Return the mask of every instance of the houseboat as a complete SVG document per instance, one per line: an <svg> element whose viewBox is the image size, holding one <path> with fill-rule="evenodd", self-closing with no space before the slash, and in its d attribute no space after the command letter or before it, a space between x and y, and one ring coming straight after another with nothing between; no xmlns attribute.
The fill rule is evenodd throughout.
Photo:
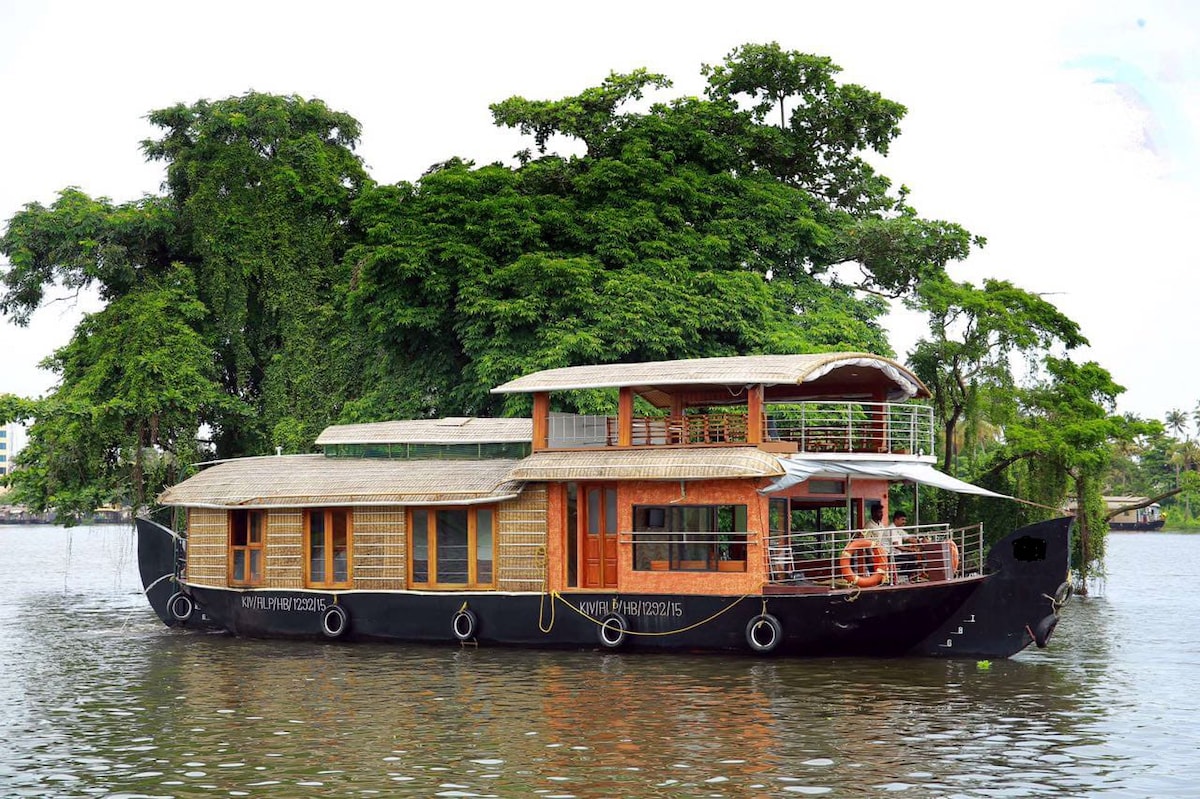
<svg viewBox="0 0 1200 799"><path fill-rule="evenodd" d="M916 506L905 508L914 524L878 529L894 516L889 489L896 483L991 495L934 469L934 422L926 388L911 371L889 359L860 352L732 357L560 368L530 374L493 389L497 394L530 396L531 418L451 418L331 426L317 438L322 454L252 457L214 463L158 497L177 523L137 520L142 576L152 608L171 627L217 628L239 636L665 651L739 651L776 655L1005 657L1048 641L1068 597L1069 517L1014 530L987 547L981 524L962 528L920 522ZM615 415L569 414L580 392L606 392Z"/></svg>
<svg viewBox="0 0 1200 799"><path fill-rule="evenodd" d="M1151 502L1149 498L1138 496L1103 496L1103 500L1108 518L1109 527L1114 530L1125 531L1154 531L1163 529L1166 521L1162 513L1160 503ZM1076 502L1069 501L1066 508L1067 515L1076 516Z"/></svg>

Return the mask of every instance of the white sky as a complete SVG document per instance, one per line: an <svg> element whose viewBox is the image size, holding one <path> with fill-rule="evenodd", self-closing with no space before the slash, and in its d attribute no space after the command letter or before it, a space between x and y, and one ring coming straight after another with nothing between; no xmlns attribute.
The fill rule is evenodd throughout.
<svg viewBox="0 0 1200 799"><path fill-rule="evenodd" d="M1103 364L1127 390L1119 409L1159 419L1172 407L1191 411L1200 400L1200 369L1193 362L1200 339L1193 239L1200 196L1200 7L1181 1L1113 2L960 2L626 2L452 2L416 4L354 2L28 2L0 0L0 222L30 201L50 203L66 185L121 202L159 191L163 168L143 162L138 142L155 134L144 119L152 109L257 91L316 97L362 122L361 154L377 181L415 180L429 165L457 155L481 163L505 159L532 142L492 126L487 104L513 95L552 100L597 84L610 72L645 67L674 79L673 94L702 92L701 63L718 63L737 44L777 41L785 48L829 56L844 69L841 76L907 105L909 112L881 172L912 189L911 201L923 216L953 220L988 238L988 246L952 271L957 279L1005 278L1049 297L1081 326L1093 345L1084 355ZM0 320L0 391L36 397L51 388L54 378L35 364L67 339L82 309L62 301L39 312L27 330ZM902 313L891 318L892 342L902 357L922 330Z"/></svg>

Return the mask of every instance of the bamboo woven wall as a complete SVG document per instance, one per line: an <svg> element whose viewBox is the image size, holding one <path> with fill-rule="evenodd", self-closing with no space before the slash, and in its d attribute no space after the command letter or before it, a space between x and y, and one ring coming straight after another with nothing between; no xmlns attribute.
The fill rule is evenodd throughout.
<svg viewBox="0 0 1200 799"><path fill-rule="evenodd" d="M535 591L543 589L547 536L548 497L545 484L527 484L518 499L500 504L498 511L498 576L500 589L512 591Z"/></svg>
<svg viewBox="0 0 1200 799"><path fill-rule="evenodd" d="M406 515L404 507L382 508L357 507L353 513L353 584L355 588L373 590L402 589L406 587Z"/></svg>
<svg viewBox="0 0 1200 799"><path fill-rule="evenodd" d="M518 499L499 504L497 515L497 574L499 589L514 591L542 590L543 586L547 537L547 492L544 483L528 486ZM383 508L358 507L353 510L353 587L368 590L393 590L406 588L407 560L406 509L400 506ZM304 588L304 511L296 509L269 510L266 527L264 588L287 589ZM188 582L221 588L228 585L228 512L223 510L190 509L187 572Z"/></svg>
<svg viewBox="0 0 1200 799"><path fill-rule="evenodd" d="M283 509L268 511L265 539L265 571L263 586L273 588L304 588L304 532L303 511L296 509Z"/></svg>
<svg viewBox="0 0 1200 799"><path fill-rule="evenodd" d="M228 535L227 514L224 510L200 509L189 509L186 572L187 582L205 586L224 587L227 583L227 549Z"/></svg>

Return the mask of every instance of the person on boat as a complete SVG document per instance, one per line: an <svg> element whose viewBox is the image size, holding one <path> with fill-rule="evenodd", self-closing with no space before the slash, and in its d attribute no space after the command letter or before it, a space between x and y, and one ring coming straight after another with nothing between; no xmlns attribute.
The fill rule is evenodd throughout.
<svg viewBox="0 0 1200 799"><path fill-rule="evenodd" d="M882 503L874 503L870 509L870 517L864 526L865 531L876 531L881 530L885 527L884 522L884 513ZM878 538L873 535L869 536L873 538L879 543Z"/></svg>
<svg viewBox="0 0 1200 799"><path fill-rule="evenodd" d="M910 538L904 529L907 525L907 514L902 510L897 510L893 513L891 526L881 527L871 536L884 551L894 566L896 582L908 582L915 572L916 560L915 554L909 549Z"/></svg>

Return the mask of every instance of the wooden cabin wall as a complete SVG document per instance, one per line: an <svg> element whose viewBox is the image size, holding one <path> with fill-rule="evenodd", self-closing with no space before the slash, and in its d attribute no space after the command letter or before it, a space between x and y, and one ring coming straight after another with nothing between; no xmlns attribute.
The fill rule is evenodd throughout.
<svg viewBox="0 0 1200 799"><path fill-rule="evenodd" d="M546 484L527 484L519 497L499 505L497 516L497 572L499 589L509 591L543 591L546 569L548 494Z"/></svg>
<svg viewBox="0 0 1200 799"><path fill-rule="evenodd" d="M402 507L379 508L375 507L356 507L353 512L353 562L352 575L354 588L366 590L392 590L405 588L407 584L407 548L406 509Z"/></svg>
<svg viewBox="0 0 1200 799"><path fill-rule="evenodd" d="M222 510L193 508L188 511L188 529L186 579L189 583L214 587L223 587L227 585L228 553L228 524L226 511Z"/></svg>
<svg viewBox="0 0 1200 799"><path fill-rule="evenodd" d="M648 481L621 483L618 490L618 530L628 531L633 529L633 506L638 505L747 505L747 563L745 572L633 571L633 543L620 543L618 553L619 590L637 593L666 593L693 594L716 593L743 594L757 591L766 578L765 536L768 530L768 498L757 492L758 483L747 478L697 481Z"/></svg>
<svg viewBox="0 0 1200 799"><path fill-rule="evenodd" d="M547 537L547 491L544 483L527 486L518 498L497 506L494 552L498 589L512 591L541 591L544 585ZM407 588L407 508L395 507L354 507L351 522L353 555L351 572L354 590L397 590ZM304 511L300 509L271 509L267 514L264 550L264 578L259 588L296 589L305 588ZM227 588L229 563L229 511L222 509L195 509L189 509L186 581L197 585Z"/></svg>
<svg viewBox="0 0 1200 799"><path fill-rule="evenodd" d="M265 558L265 573L261 587L268 588L292 589L304 587L304 515L301 509L279 509L268 511L264 538Z"/></svg>

